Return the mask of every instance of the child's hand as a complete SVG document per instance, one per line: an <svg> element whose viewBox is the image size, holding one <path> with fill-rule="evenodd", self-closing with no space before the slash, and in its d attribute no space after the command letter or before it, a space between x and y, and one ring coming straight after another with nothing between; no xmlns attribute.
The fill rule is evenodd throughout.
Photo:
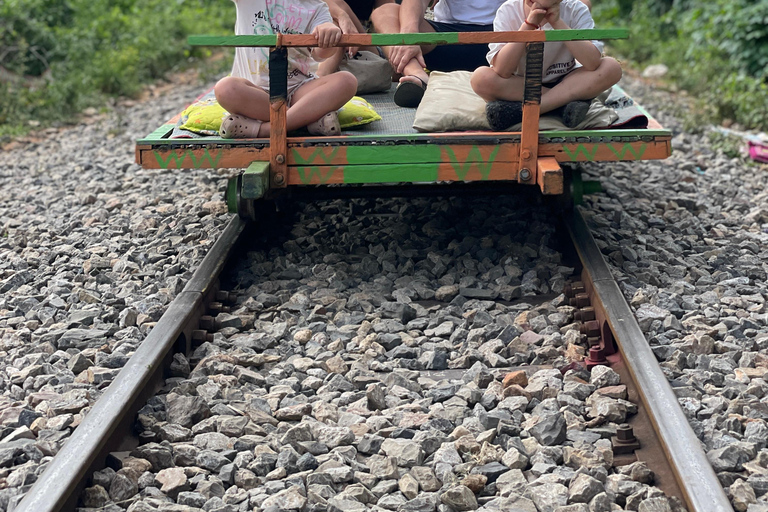
<svg viewBox="0 0 768 512"><path fill-rule="evenodd" d="M338 26L331 22L327 22L316 26L312 33L315 37L320 48L328 48L336 45L341 38L342 32Z"/></svg>
<svg viewBox="0 0 768 512"><path fill-rule="evenodd" d="M554 26L560 19L560 2L551 7L546 10L545 20L554 27Z"/></svg>
<svg viewBox="0 0 768 512"><path fill-rule="evenodd" d="M540 27L543 23L547 14L547 9L542 8L538 3L534 3L530 11L526 20L529 23ZM558 10L559 13L559 7Z"/></svg>

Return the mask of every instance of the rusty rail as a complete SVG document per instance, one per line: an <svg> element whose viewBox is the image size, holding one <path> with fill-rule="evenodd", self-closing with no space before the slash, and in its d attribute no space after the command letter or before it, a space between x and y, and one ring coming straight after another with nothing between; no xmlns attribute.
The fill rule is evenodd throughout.
<svg viewBox="0 0 768 512"><path fill-rule="evenodd" d="M598 320L602 322L601 331L609 328L621 354L621 364L634 382L644 409L660 443L680 491L681 497L688 507L689 512L733 512L732 507L698 440L683 413L678 401L649 346L647 341L592 236L579 210L575 208L564 220L583 267L582 279L588 294L592 297Z"/></svg>
<svg viewBox="0 0 768 512"><path fill-rule="evenodd" d="M205 312L205 304L216 296L219 276L246 226L244 221L234 216L183 290L170 305L160 320L64 445L16 508L14 512L53 512L76 509L80 492L91 473L104 467L108 453L126 448L126 444L135 443L131 429L136 411L161 388L164 380L163 372L175 351L188 349L200 318Z"/></svg>

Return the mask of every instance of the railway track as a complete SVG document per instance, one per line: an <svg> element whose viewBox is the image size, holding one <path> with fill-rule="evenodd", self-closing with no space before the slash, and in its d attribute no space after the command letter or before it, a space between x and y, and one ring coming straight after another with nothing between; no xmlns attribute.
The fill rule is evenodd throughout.
<svg viewBox="0 0 768 512"><path fill-rule="evenodd" d="M393 442L384 447L382 438L380 448L390 458L395 456L401 469L391 473L390 478L378 478L381 480L398 480L396 487L375 492L377 500L381 500L381 493L400 493L414 501L422 498L412 495L413 485L405 475L418 475L412 478L417 485L416 489L431 489L428 479L414 470L408 472L402 470L414 466L427 467L424 456L431 457L432 480L436 473L451 491L442 504L450 504L456 510L486 507L484 510L492 510L493 500L498 494L508 500L517 493L505 489L521 490L525 486L521 482L493 482L500 477L498 466L472 473L473 467L498 463L508 471L513 466L534 475L557 490L566 477L553 477L549 482L545 476L558 474L550 467L552 464L546 459L559 449L559 456L562 458L562 448L557 447L564 441L565 429L560 439L550 445L544 427L539 429L543 433L528 437L536 437L537 443L519 438L520 431L533 432L536 425L510 421L523 418L523 412L535 412L540 417L551 416L546 407L548 401L559 395L548 395L545 387L537 396L530 396L530 384L519 386L523 391L507 392L503 386L513 381L522 385L543 376L552 379L551 367L539 353L532 362L539 363L537 367L525 364L508 364L483 370L471 362L471 356L465 365L457 365L457 368L444 368L445 365L433 361L446 353L435 349L427 365L418 363L418 358L401 357L401 361L416 361L410 370L401 367L396 380L398 388L393 393L393 382L385 390L372 381L366 381L368 374L360 372L360 378L355 384L358 388L346 390L354 396L364 394L372 412L393 404L412 415L400 425L406 425L398 430L396 425L384 428ZM559 384L555 378L555 385L565 386L562 381L571 386L611 387L611 386L593 386L590 382L599 373L611 381L614 373L603 369L608 366L621 376L621 383L626 386L626 395L634 406L621 398L619 389L606 393L606 406L620 404L631 411L636 408L637 413L630 416L626 426L623 417L617 422L595 413L592 427L600 433L598 441L591 440L601 448L596 451L602 454L602 467L609 458L618 467L635 468L631 470L645 475L634 480L630 477L624 478L620 469L611 469L610 474L620 475L615 479L608 478L608 470L604 476L604 489L614 491L621 485L630 486L625 482L647 480L645 467L650 468L657 477L655 485L669 495L678 498L690 512L707 512L731 511L731 506L702 450L698 441L688 425L674 395L647 344L646 341L578 211L575 211L563 221L583 272L567 286L568 303L562 311L568 311L581 322L582 339L580 340L588 368L600 367L592 376L574 367L569 371L553 372L561 375ZM214 334L219 329L237 332L242 326L236 326L235 315L228 314L226 303L235 297L231 294L219 290L219 283L227 277L234 283L239 279L242 284L242 268L239 271L225 270L238 253L237 244L243 243L244 238L252 238L250 229L238 218L233 219L184 290L169 307L167 311L103 396L95 405L15 510L43 512L43 511L73 510L94 492L95 482L102 482L108 473L113 478L115 473L104 472L103 467L113 466L125 480L126 469L140 457L134 457L128 463L126 457L129 453L137 454L136 447L140 443L162 446L159 442L170 438L167 432L161 435L150 417L158 410L158 400L152 398L159 392L166 398L161 414L168 414L168 390L190 376L188 371L178 370L187 360L174 354L189 354L206 342L208 347L214 341ZM427 431L419 427L427 420L419 415L418 407L411 409L406 406L421 399L407 382L410 379L419 387L421 393L429 393L430 387L459 394L464 393L464 387L454 383L462 381L465 374L473 377L464 383L477 383L478 393L488 395L488 389L501 389L501 398L514 398L526 402L517 416L513 407L511 417L496 417L489 420L476 407L490 405L476 397L471 399L478 404L471 410L484 432L476 434L471 427L457 432L462 435L462 454L476 458L471 460L486 462L485 464L467 462L466 456L452 463L461 469L446 473L445 468L438 468L434 449L431 454L416 454L413 461L402 451L413 447L408 440L413 432ZM237 411L261 427L249 433L238 431L244 440L251 436L287 435L290 426L300 423L309 410L306 409L306 401L284 401L285 395L276 399L265 394L264 402L272 407L270 411ZM254 382L275 388L286 382L290 388L292 376L277 364L281 359L278 355L289 348L270 344L268 353L261 354L256 351L240 359L219 361L247 368L239 373L240 382ZM253 462L240 459L236 465L238 455L232 453L232 460L212 463L211 473L219 472L231 462L233 466L227 470L230 483L239 478L241 484L247 473L235 474L246 465L252 469L247 471L258 478L245 487L273 486L270 496L281 495L284 510L293 508L284 504L292 499L306 508L310 505L306 502L306 488L303 501L290 491L290 486L277 490L275 481L290 481L295 471L280 475L281 466L268 465L270 469L261 475ZM361 467L353 455L350 459L348 447L352 444L350 440L337 443L329 440L338 432L326 432L315 423L311 423L312 439L326 439L328 445L339 444L331 452L360 474L367 465L372 474L372 463L367 457ZM324 359L324 372L317 372L318 366L310 362L292 359L296 365L305 365L307 375L316 379L317 383L308 387L299 386L305 396L312 396L321 389L320 386L327 386L330 380L337 380L343 390L343 385ZM358 485L354 496L364 503L371 500L367 484L374 488L375 481L358 475L340 477L332 483L337 487L363 483L362 489ZM638 491L636 484L627 496L620 493L612 498L625 502L634 500L634 510L640 501L647 500L650 507L659 496L644 486ZM355 505L349 494L337 501L335 497L321 497L328 510L353 510ZM502 459L489 451L493 451L494 442L505 444L506 452L518 451L526 462ZM273 510L268 507L275 504L269 497L260 501L249 495L245 502L249 505L242 510ZM351 423L349 430L374 445L378 442L376 432L369 434L358 423ZM572 450L565 457L572 457L567 481L573 480L580 465L590 466L588 460L580 460ZM391 308L390 321L398 318L405 324L409 313L404 314L397 304L408 303L406 299L379 307ZM540 511L552 505L553 511L562 494L555 497L553 502L530 494L520 500L527 500L533 505L534 499L542 499L534 504ZM418 297L411 309L423 308L425 311L440 311L433 298ZM271 322L279 314L280 308L277 304L264 306L258 310L265 322ZM483 294L482 287L465 286L461 293L475 296L476 302L491 298ZM396 501L385 502L381 510L421 510ZM309 316L315 320L327 314L333 305L325 304L320 309L312 308ZM582 472L584 482L598 481L602 470ZM440 336L436 326L424 324L421 331L429 329L431 338L426 342L434 344L434 340ZM384 347L389 355L384 357L385 364L371 367L383 371L392 369L385 366L395 347ZM361 358L349 357L346 360L332 362L347 369ZM324 267L313 267L321 279L321 274L337 263L332 257ZM154 474L183 464L173 463L162 468L163 463L151 469ZM304 346L303 359L310 359L306 348L314 343L313 339L300 341ZM451 397L428 395L435 402L448 403ZM446 437L452 434L455 438L457 430L455 423L443 431ZM403 393L395 402L387 403L387 394ZM513 305L521 297L513 295L506 298L505 303ZM591 410L600 410L599 396L590 405ZM168 482L175 475L168 471L159 481ZM266 449L258 452L259 460L269 459ZM369 448L367 455L378 457L379 449ZM191 488L182 484L174 493L187 492ZM475 490L476 496L467 496L464 486ZM211 443L221 441L221 436L207 436ZM569 404L566 399L563 408L579 409L576 404ZM581 441L568 440L571 446L592 438L584 437ZM330 276L341 281L339 287L348 285L343 282L344 276ZM330 474L341 467L321 468ZM376 464L387 465L386 458L376 459ZM402 345L400 357L407 353L408 345ZM291 459L289 451L300 454L283 446L287 458ZM400 213L380 214L383 217L396 217ZM260 377L248 369L263 370ZM312 448L302 445L305 453L312 453ZM545 448L526 452L534 445ZM251 339L252 347L258 345L258 339ZM211 313L222 312L221 317L215 318ZM322 461L323 453L312 454ZM197 477L191 474L184 476L184 480ZM465 358L470 352L461 352L458 355ZM202 354L201 360L216 353ZM355 410L352 404L346 404L346 409ZM137 424L136 417L140 410L142 416ZM333 351L333 343L323 345ZM473 439L465 439L467 434L473 433ZM207 428L197 434L211 433ZM283 310L292 314L283 302ZM294 333L294 339L306 335ZM575 423L575 415L566 416ZM449 481L458 484L451 487L446 484ZM361 451L360 444L356 441L358 453ZM190 423L187 430L195 431ZM290 464L296 465L296 460L289 460ZM514 383L508 387L516 391ZM470 427L477 423L465 422ZM218 498L223 499L226 495L222 493ZM174 375L184 375L174 380ZM386 271L386 264L379 270ZM504 297L492 297L504 301ZM315 355L322 354L319 348ZM490 406L491 412L498 409ZM517 436L517 441L508 439ZM378 469L386 474L386 469ZM290 268L284 270L290 274ZM247 447L252 452L254 447Z"/></svg>

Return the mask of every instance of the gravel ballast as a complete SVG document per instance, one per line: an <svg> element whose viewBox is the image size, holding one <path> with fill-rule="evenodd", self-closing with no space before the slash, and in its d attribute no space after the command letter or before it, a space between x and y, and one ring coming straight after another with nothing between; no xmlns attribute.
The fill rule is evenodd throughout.
<svg viewBox="0 0 768 512"><path fill-rule="evenodd" d="M179 85L170 92L146 102L123 104L111 114L93 117L74 127L36 133L3 149L0 160L0 362L0 510L5 510L35 481L46 461L59 449L186 282L228 220L222 200L224 179L213 171L170 171L142 170L134 161L134 141L183 108L201 90L201 84Z"/></svg>
<svg viewBox="0 0 768 512"><path fill-rule="evenodd" d="M467 369L480 362L492 376L497 356L518 365L506 345L478 350L493 338L456 350L450 338L470 310L489 312L481 304L503 297L500 286L489 293L476 279L432 285L396 295L394 286L382 302L364 296L335 297L347 303L338 311L316 298L297 303L276 288L266 303L254 292L241 305L271 339L277 330L302 362L254 364L249 358L226 363L240 368L236 386L212 380L196 359L178 361L179 382L201 375L173 400L192 400L219 421L190 418L159 433L152 422L166 415L169 395L150 404L144 421L157 438L157 456L136 457L136 468L95 478L88 503L147 503L147 510L236 510L255 496L282 496L273 502L307 504L309 485L323 486L314 495L328 503L328 510L358 508L396 510L408 502L414 509L469 510L505 498L497 479L513 471L528 472L547 486L512 480L510 490L534 504L521 510L665 510L675 504L649 490L628 501L649 477L641 467L628 475L602 475L598 468L579 473L565 461L559 433L556 417L547 426L525 420L556 415L555 409L597 410L588 378L563 394L567 379L552 380L542 368L542 395L534 406L529 399L517 428L540 446L535 450L508 444L497 462L486 447L487 463L505 466L472 473L478 462L464 459L508 432L491 429L466 428L475 441L463 452L456 447L465 431L438 427L440 446L428 455L424 443L433 429L401 422L369 425L378 414L345 419L344 431L325 431L317 417L334 418L295 396L317 397L323 386L341 386L328 404L350 392L347 408L363 399L369 412L396 409L404 402L423 408L439 387L410 373L445 363ZM134 165L133 142L178 111L204 88L196 83L66 130L36 134L38 140L9 149L0 154L0 349L0 510L7 510L32 483L182 287L226 222L222 197L225 180L214 171L149 171ZM587 173L601 178L607 193L587 199L585 213L651 344L737 510L767 511L768 463L764 369L768 369L765 267L765 170L710 151L706 136L683 132L678 121L663 114L675 99L628 78L621 84L675 134L673 157L663 162L588 164ZM418 269L401 262L408 241L395 233L395 247L384 245L373 261L313 261L318 275L338 295L361 273L410 276ZM477 385L481 399L469 407L477 393L451 397L466 402L470 418L483 425L479 404L488 415L507 399L501 380L446 379L447 392ZM359 332L350 302L361 312L420 331L425 340L390 348L376 340L392 332ZM353 356L381 350L398 370L404 384L368 382ZM537 271L505 284L504 293L522 294L526 284L539 293L558 293L567 273ZM281 248L283 261L269 253L258 265L266 275L282 272L281 281L308 279L294 274L291 245ZM218 395L246 384L255 390L249 415L232 414L217 400L242 398ZM309 327L342 310L350 327L339 344ZM428 300L450 303L458 296L474 301L413 318L404 304ZM448 258L426 258L430 265L470 269L485 259L452 260L462 254L460 247L444 247ZM560 345L528 345L532 352L553 348L540 362L560 364L568 360L563 320ZM247 327L232 319L231 330L219 334L211 347L231 349ZM296 326L274 321L310 306L305 343ZM533 307L547 323L526 331L539 335L554 323L548 316L562 313L550 300ZM308 425L310 440L282 441L290 422ZM348 254L378 245L375 239L356 244L360 231L342 235ZM305 494L290 491L308 471L316 472L322 463L328 480L303 482ZM454 446L459 459L446 447L451 472L439 472L435 458L445 442ZM395 205L388 215L419 219L428 209ZM246 435L271 440L240 451L228 441ZM480 207L480 225L493 222L498 208ZM179 463L168 442L193 446ZM328 454L298 444L319 442L327 439ZM174 465L201 468L207 473L181 474ZM297 237L337 236L313 232L309 224ZM322 215L346 216L346 204ZM356 473L369 474L380 470L377 484ZM446 227L435 225L429 236L439 238ZM223 500L230 487L246 491L232 491L234 504ZM268 341L248 338L248 349ZM489 389L503 391L494 405ZM253 506L278 504L256 498ZM609 486L609 476L628 484ZM559 441L554 451L541 442ZM592 484L599 492L585 501ZM254 460L236 458L251 450ZM255 466L272 468L262 476ZM408 326L421 318L427 325Z"/></svg>
<svg viewBox="0 0 768 512"><path fill-rule="evenodd" d="M269 232L255 240L229 278L240 297L231 311L218 314L219 328L212 341L202 344L186 359L177 355L178 374L140 411L136 429L147 443L132 451L120 467L100 472L83 496L89 506L117 505L128 510L183 510L434 512L535 510L554 511L609 511L613 503L631 510L653 506L675 511L683 509L652 485L653 475L643 462L615 469L610 437L636 409L613 369L569 370L569 365L582 359L586 348L562 289L575 270L562 260L552 212L538 203L538 197L521 194L499 198L336 201L299 205L294 216L269 224Z"/></svg>

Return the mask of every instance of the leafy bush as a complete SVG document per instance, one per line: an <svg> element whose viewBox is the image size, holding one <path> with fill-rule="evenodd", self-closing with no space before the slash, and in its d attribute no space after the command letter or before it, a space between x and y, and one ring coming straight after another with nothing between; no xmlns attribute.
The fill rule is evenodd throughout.
<svg viewBox="0 0 768 512"><path fill-rule="evenodd" d="M4 0L0 5L0 132L17 132L19 126L30 120L45 122L65 121L85 107L102 105L106 96L135 95L143 84L161 77L169 71L180 69L192 61L210 55L210 49L190 47L185 41L189 34L228 34L232 32L235 15L234 6L229 2L218 0L176 0L171 2L159 0Z"/></svg>
<svg viewBox="0 0 768 512"><path fill-rule="evenodd" d="M699 98L699 115L705 112L714 123L729 119L751 128L768 129L768 86L768 2L749 0L713 0L705 2L694 0L608 0L595 6L595 19L602 26L629 26L631 34L630 40L616 41L612 45L620 54L641 64L664 62L670 68L670 79Z"/></svg>

